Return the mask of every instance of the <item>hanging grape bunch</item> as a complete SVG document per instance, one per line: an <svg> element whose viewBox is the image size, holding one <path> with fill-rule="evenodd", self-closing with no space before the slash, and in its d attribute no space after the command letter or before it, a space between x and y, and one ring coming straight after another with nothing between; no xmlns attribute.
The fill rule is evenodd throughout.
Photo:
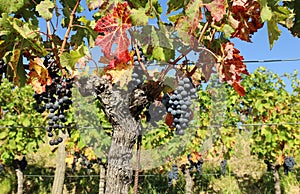
<svg viewBox="0 0 300 194"><path fill-rule="evenodd" d="M143 53L142 49L140 46L138 49L140 60L141 61L139 62L137 53L136 53L134 49L134 54L133 59L134 59L133 63L134 65L133 69L132 78L128 85L129 90L132 90L144 82L143 77L144 72L143 71L140 65L140 62L144 64L145 65L146 65L147 59Z"/></svg>
<svg viewBox="0 0 300 194"><path fill-rule="evenodd" d="M76 170L77 165L79 165L83 168L86 169L88 175L90 175L91 170L94 164L106 165L102 160L101 158L94 159L92 160L88 160L88 158L83 154L78 152L74 152L74 157L72 165L72 173L74 174Z"/></svg>
<svg viewBox="0 0 300 194"><path fill-rule="evenodd" d="M178 180L178 166L177 164L173 164L172 167L172 168L168 173L168 185L170 188L171 184L172 186L173 180Z"/></svg>
<svg viewBox="0 0 300 194"><path fill-rule="evenodd" d="M190 120L190 118L192 113L190 109L191 101L192 99L196 99L197 98L196 89L191 82L189 78L186 77L181 80L179 80L177 89L174 92L170 97L168 104L167 112L171 113L173 117L173 124L172 124L176 129L175 133L179 135L184 135L184 130L188 127Z"/></svg>
<svg viewBox="0 0 300 194"><path fill-rule="evenodd" d="M61 130L65 127L64 124L67 120L65 115L68 110L72 104L72 99L71 101L72 93L71 89L73 86L74 78L68 78L59 75L59 68L56 64L52 57L48 55L49 56L45 56L44 65L48 70L49 74L52 79L52 84L46 87L46 91L40 94L35 93L34 97L37 103L36 111L43 113L46 109L48 112L48 122L46 128L48 133L48 137L52 138L49 142L50 145L57 145L63 141L63 137L55 137L59 130Z"/></svg>
<svg viewBox="0 0 300 194"><path fill-rule="evenodd" d="M285 176L286 174L287 176L289 172L293 172L293 169L296 164L296 163L293 157L286 157L284 160L284 164L283 164Z"/></svg>

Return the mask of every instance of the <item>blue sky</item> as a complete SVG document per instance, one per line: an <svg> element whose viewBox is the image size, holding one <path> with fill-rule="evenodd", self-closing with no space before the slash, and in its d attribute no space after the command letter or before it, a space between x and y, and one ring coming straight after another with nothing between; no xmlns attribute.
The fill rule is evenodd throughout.
<svg viewBox="0 0 300 194"><path fill-rule="evenodd" d="M260 60L281 59L291 59L300 58L300 39L292 36L288 30L280 26L282 33L278 41L276 41L271 51L270 49L268 38L267 26L266 25L252 36L252 43L249 43L236 39L231 40L240 51L246 61L249 60ZM292 62L285 62L263 63L248 63L247 67L250 72L253 72L256 68L260 66L264 66L268 69L273 71L279 74L288 73L292 73L295 69L300 70L300 61L294 61Z"/></svg>

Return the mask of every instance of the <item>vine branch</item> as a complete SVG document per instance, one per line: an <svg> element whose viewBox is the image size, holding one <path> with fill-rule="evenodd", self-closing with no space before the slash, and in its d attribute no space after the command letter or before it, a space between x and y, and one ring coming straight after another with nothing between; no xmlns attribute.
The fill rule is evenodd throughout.
<svg viewBox="0 0 300 194"><path fill-rule="evenodd" d="M70 16L70 19L67 30L65 34L63 42L61 47L60 50L59 56L62 55L63 52L67 43L67 41L69 37L70 32L73 25L74 17L74 16L79 5L81 0L77 0L77 1L74 7Z"/></svg>
<svg viewBox="0 0 300 194"><path fill-rule="evenodd" d="M179 56L172 62L168 65L167 69L163 70L159 79L161 81L162 81L167 73L173 68L175 64L188 54L189 52L193 50L193 48L191 47ZM209 23L210 22L206 22L206 24L204 26L198 39L198 44L199 44L204 35L205 31L207 30Z"/></svg>

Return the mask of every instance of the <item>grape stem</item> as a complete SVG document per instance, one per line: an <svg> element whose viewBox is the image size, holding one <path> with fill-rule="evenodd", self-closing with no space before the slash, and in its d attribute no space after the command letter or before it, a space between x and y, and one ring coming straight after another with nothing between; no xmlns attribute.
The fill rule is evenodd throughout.
<svg viewBox="0 0 300 194"><path fill-rule="evenodd" d="M53 53L54 53L56 63L61 70L62 68L62 67L60 63L58 52L57 48L53 40L51 29L50 25L50 21L49 20L46 22L47 28L47 33L51 43Z"/></svg>
<svg viewBox="0 0 300 194"><path fill-rule="evenodd" d="M136 52L139 63L146 76L149 81L150 79L150 77L146 69L144 64L141 59L137 45L138 44L133 45L135 46L135 52Z"/></svg>

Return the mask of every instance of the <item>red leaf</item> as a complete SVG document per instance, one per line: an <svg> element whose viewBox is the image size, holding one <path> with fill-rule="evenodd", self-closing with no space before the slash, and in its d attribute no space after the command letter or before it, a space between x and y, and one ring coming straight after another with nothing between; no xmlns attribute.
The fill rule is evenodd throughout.
<svg viewBox="0 0 300 194"><path fill-rule="evenodd" d="M232 6L233 8L233 12L235 13L242 12L246 12L247 10L248 0L233 0Z"/></svg>
<svg viewBox="0 0 300 194"><path fill-rule="evenodd" d="M232 85L236 91L240 96L244 96L245 94L245 89L243 88L244 87L239 84L241 83L234 82Z"/></svg>
<svg viewBox="0 0 300 194"><path fill-rule="evenodd" d="M213 18L218 22L221 20L226 13L226 2L223 0L213 0L213 1L207 4L205 4L205 7L210 11Z"/></svg>
<svg viewBox="0 0 300 194"><path fill-rule="evenodd" d="M238 93L243 96L245 92L244 89L239 83L241 80L241 74L244 74L249 75L248 70L247 72L246 66L243 62L243 56L239 55L240 51L238 49L234 48L234 44L230 42L226 42L228 43L222 45L224 51L223 55L223 59L222 63L218 66L218 71L220 78L221 81L225 81L233 86Z"/></svg>
<svg viewBox="0 0 300 194"><path fill-rule="evenodd" d="M260 5L257 1L241 0L236 0L231 7L231 12L233 13L231 21L228 22L233 23L238 23L238 25L232 25L233 28L235 28L235 32L232 35L232 37L237 37L244 41L251 42L250 38L251 38L252 33L253 35L257 30L263 26L263 23L261 22L260 11Z"/></svg>
<svg viewBox="0 0 300 194"><path fill-rule="evenodd" d="M170 114L172 113L167 113L166 117L165 118L165 122L171 129L174 128L173 125L173 121L174 119L172 115Z"/></svg>
<svg viewBox="0 0 300 194"><path fill-rule="evenodd" d="M117 61L128 61L131 59L123 56L130 56L128 55L124 55L124 53L128 52L128 48L130 44L130 42L126 32L132 25L130 18L130 12L128 8L127 9L128 4L126 3L118 3L116 7L114 8L112 13L110 13L98 20L95 27L95 31L99 32L101 34L97 38L95 44L101 47L103 52L106 57L114 56ZM115 50L113 50L113 45Z"/></svg>

